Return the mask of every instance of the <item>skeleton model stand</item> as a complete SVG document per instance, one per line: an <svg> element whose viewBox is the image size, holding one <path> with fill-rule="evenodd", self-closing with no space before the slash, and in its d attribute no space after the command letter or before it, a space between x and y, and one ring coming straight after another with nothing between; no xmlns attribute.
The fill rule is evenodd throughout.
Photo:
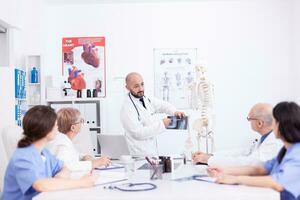
<svg viewBox="0 0 300 200"><path fill-rule="evenodd" d="M212 100L213 98L213 85L208 81L205 67L200 65L196 65L195 68L196 76L196 80L192 86L192 108L195 110L199 110L201 115L193 124L193 129L197 131L197 135L198 151L200 151L200 146L202 138L205 140L206 148L206 153L212 153L214 149L214 133L212 128L213 126ZM211 146L209 150L209 142Z"/></svg>

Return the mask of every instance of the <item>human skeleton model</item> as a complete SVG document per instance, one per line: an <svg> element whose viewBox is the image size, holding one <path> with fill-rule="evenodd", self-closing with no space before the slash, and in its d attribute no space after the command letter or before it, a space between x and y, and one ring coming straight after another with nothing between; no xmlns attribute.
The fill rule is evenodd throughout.
<svg viewBox="0 0 300 200"><path fill-rule="evenodd" d="M206 153L213 153L214 145L214 136L212 128L213 122L212 104L213 94L213 85L208 81L205 67L196 64L195 68L196 76L196 80L191 88L192 92L192 100L195 100L192 104L192 108L196 110L200 110L200 117L195 121L193 125L193 129L197 131L197 137L198 149L200 152L200 143L202 138L205 139L206 147ZM210 152L209 152L209 139L211 145Z"/></svg>
<svg viewBox="0 0 300 200"><path fill-rule="evenodd" d="M164 72L164 77L162 78L163 84L162 83L163 89L162 88L163 96L163 100L165 101L169 101L169 97L170 83L170 78L168 77L168 73L166 72Z"/></svg>

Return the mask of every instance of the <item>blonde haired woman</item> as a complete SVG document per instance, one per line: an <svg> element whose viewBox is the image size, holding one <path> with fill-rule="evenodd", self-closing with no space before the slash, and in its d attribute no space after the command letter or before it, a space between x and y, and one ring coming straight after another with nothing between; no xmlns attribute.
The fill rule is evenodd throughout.
<svg viewBox="0 0 300 200"><path fill-rule="evenodd" d="M81 130L82 125L84 122L83 118L82 118L79 110L74 108L61 108L57 113L58 117L57 118L57 122L59 133L54 140L50 142L47 146L51 153L55 155L59 159L64 161L66 166L72 171L86 171L91 170L97 167L103 166L107 166L111 164L110 158L106 156L102 156L101 158L95 159L89 155L80 155L76 149L72 141Z"/></svg>

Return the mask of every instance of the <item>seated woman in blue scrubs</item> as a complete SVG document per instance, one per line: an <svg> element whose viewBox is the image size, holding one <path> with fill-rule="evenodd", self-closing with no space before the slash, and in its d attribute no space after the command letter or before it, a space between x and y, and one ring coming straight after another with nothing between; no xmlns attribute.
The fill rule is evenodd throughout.
<svg viewBox="0 0 300 200"><path fill-rule="evenodd" d="M300 199L300 108L295 102L281 102L275 106L273 110L274 124L274 132L277 138L281 139L284 144L277 157L268 161L262 166L251 166L227 168L209 167L208 172L210 175L216 177L216 183L233 184L242 184L251 186L268 187L273 189L281 193L281 200L291 200Z"/></svg>
<svg viewBox="0 0 300 200"><path fill-rule="evenodd" d="M89 175L84 176L78 180L73 180L69 178L70 174L69 170L63 166L63 162L57 159L44 148L48 142L54 138L57 134L56 113L51 107L39 105L41 106L36 106L28 110L23 120L23 131L24 136L18 143L18 147L12 156L6 170L4 181L4 187L2 199L5 200L27 200L31 199L40 192L75 188L84 187L88 187L94 185L96 177Z"/></svg>

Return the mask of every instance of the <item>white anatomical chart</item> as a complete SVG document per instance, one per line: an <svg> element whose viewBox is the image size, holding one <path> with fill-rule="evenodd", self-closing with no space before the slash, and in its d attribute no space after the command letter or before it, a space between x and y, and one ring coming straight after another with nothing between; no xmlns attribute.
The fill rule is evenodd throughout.
<svg viewBox="0 0 300 200"><path fill-rule="evenodd" d="M161 99L169 102L177 107L177 108L182 109L191 108L191 90L192 84L195 79L195 71L194 69L197 52L196 48L191 49L154 49L154 59L155 81L155 96Z"/></svg>

